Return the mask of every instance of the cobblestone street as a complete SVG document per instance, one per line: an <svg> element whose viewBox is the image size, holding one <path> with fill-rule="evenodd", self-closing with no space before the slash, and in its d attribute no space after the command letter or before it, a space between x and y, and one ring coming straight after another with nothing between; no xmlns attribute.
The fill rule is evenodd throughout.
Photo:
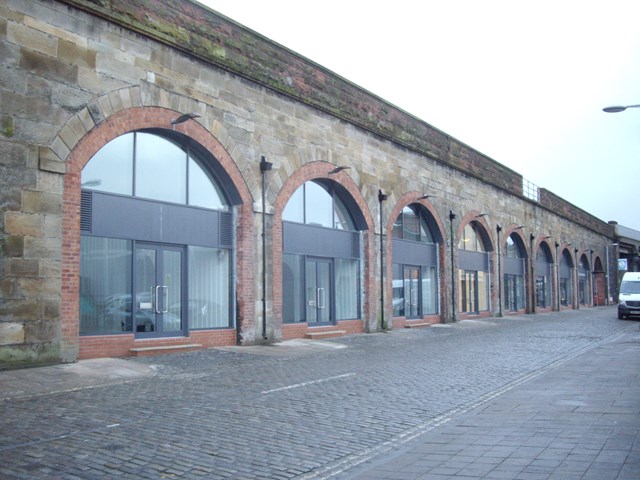
<svg viewBox="0 0 640 480"><path fill-rule="evenodd" d="M54 385L40 392L19 391L18 382L27 382L36 371L53 380L56 367L0 372L0 479L185 478L230 479L345 478L358 473L358 478L452 478L455 472L443 472L441 476L422 476L416 469L410 477L394 467L399 475L366 474L364 467L418 441L425 432L437 432L454 419L533 382L543 382L552 373L562 372L563 365L579 357L588 359L592 351L628 336L625 350L632 353L628 361L639 372L640 346L637 321L617 320L614 306L549 314L482 319L420 329L403 329L384 334L357 335L319 342L293 341L275 346L237 347L119 361L147 373L102 384ZM628 431L623 449L638 446L640 398L623 407L636 413L635 431ZM500 478L477 472L459 478ZM593 361L590 365L596 375L599 365ZM549 478L545 476L520 476L524 478ZM419 454L428 459L428 450Z"/></svg>

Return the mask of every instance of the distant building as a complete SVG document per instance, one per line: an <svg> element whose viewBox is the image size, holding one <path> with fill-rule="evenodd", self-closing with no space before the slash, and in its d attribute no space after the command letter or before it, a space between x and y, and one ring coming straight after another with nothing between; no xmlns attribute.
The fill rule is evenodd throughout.
<svg viewBox="0 0 640 480"><path fill-rule="evenodd" d="M629 244L624 232L523 179L521 175L315 63L190 0L152 0L97 2L82 0L22 0L0 6L0 170L0 260L0 367L76 361L80 358L132 355L220 345L264 343L303 337L316 338L491 316L591 307L605 304L608 274L616 271L611 243ZM637 268L637 236L633 251L622 254Z"/></svg>
<svg viewBox="0 0 640 480"><path fill-rule="evenodd" d="M613 301L617 301L618 288L623 274L628 271L636 272L640 270L640 259L639 255L640 249L640 231L619 225L614 221L608 222L614 229L614 242L609 245L609 254L613 263L611 273L611 297Z"/></svg>

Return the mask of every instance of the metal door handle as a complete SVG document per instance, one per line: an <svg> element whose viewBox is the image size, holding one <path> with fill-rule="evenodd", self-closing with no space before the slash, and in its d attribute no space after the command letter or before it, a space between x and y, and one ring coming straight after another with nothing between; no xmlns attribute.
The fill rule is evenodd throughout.
<svg viewBox="0 0 640 480"><path fill-rule="evenodd" d="M160 288L159 286L155 286L155 297L153 294L154 287L152 287L152 301L154 301L155 305L155 313L157 313L158 314L162 312L158 309L159 304L158 297L158 289Z"/></svg>
<svg viewBox="0 0 640 480"><path fill-rule="evenodd" d="M164 313L162 314L168 313L169 309L168 304L168 295L169 289L168 291L168 286L164 285L166 286L160 286L160 288L164 289L163 307L165 308L158 313Z"/></svg>
<svg viewBox="0 0 640 480"><path fill-rule="evenodd" d="M317 299L318 307L319 309L323 309L326 307L325 302L325 289L323 288L319 288L317 289L317 293L318 301Z"/></svg>

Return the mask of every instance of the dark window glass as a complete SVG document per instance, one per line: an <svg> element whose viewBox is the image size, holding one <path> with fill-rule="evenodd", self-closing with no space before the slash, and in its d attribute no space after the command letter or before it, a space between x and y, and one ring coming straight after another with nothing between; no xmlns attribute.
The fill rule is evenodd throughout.
<svg viewBox="0 0 640 480"><path fill-rule="evenodd" d="M301 322L305 321L303 310L304 292L304 285L302 271L302 267L304 264L304 257L300 255L284 254L283 257L283 321L286 323Z"/></svg>
<svg viewBox="0 0 640 480"><path fill-rule="evenodd" d="M226 206L223 195L220 190L216 182L214 182L197 161L190 156L188 168L188 205L218 210L225 210Z"/></svg>
<svg viewBox="0 0 640 480"><path fill-rule="evenodd" d="M465 226L459 245L460 249L471 251L485 252L486 251L484 246L480 235L473 221Z"/></svg>
<svg viewBox="0 0 640 480"><path fill-rule="evenodd" d="M395 238L426 243L435 243L434 237L426 222L421 206L417 204L413 204L404 207L402 211L395 221L393 226L392 235Z"/></svg>
<svg viewBox="0 0 640 480"><path fill-rule="evenodd" d="M129 195L161 201L219 210L227 210L228 206L220 187L206 172L201 162L176 143L159 135L143 132L136 132L123 135L113 140L101 148L83 168L81 180L82 188L123 195Z"/></svg>
<svg viewBox="0 0 640 480"><path fill-rule="evenodd" d="M328 228L334 228L333 203L332 195L320 184L313 182L308 182L304 185L305 199L305 223L315 225L322 226Z"/></svg>
<svg viewBox="0 0 640 480"><path fill-rule="evenodd" d="M132 306L131 296L132 288L132 274L131 270L132 260L132 242L128 240L96 237L81 236L80 286L80 334L103 334L131 332L132 328L131 318Z"/></svg>
<svg viewBox="0 0 640 480"><path fill-rule="evenodd" d="M189 258L189 286L188 311L189 325L191 329L219 328L228 327L232 324L231 317L230 294L230 250L194 246L189 248L188 254Z"/></svg>
<svg viewBox="0 0 640 480"><path fill-rule="evenodd" d="M135 134L130 133L121 136L111 141L100 149L90 160L82 170L81 183L81 188L124 195L133 195L133 162L134 140Z"/></svg>
<svg viewBox="0 0 640 480"><path fill-rule="evenodd" d="M302 185L294 192L283 210L282 219L286 221L309 224L329 228L353 231L356 227L346 206L339 196L325 185L311 180Z"/></svg>
<svg viewBox="0 0 640 480"><path fill-rule="evenodd" d="M522 253L520 248L514 239L512 235L507 238L505 245L505 256L509 258L522 258L524 257Z"/></svg>
<svg viewBox="0 0 640 480"><path fill-rule="evenodd" d="M135 184L134 194L139 197L175 203L186 204L186 192L187 184L186 171L187 158L186 152L172 142L152 134L138 133L136 137Z"/></svg>

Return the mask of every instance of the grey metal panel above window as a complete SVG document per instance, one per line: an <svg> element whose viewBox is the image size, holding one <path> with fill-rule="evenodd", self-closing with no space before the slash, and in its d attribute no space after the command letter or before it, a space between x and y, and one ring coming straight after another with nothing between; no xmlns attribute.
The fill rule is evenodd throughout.
<svg viewBox="0 0 640 480"><path fill-rule="evenodd" d="M550 274L551 270L552 264L542 261L537 260L535 265L535 269L537 277L538 276L545 276Z"/></svg>
<svg viewBox="0 0 640 480"><path fill-rule="evenodd" d="M357 252L359 252L359 232L346 231L319 227L309 225L286 222L283 222L283 247L284 253L329 257L340 258L357 258Z"/></svg>
<svg viewBox="0 0 640 480"><path fill-rule="evenodd" d="M524 259L520 258L513 258L506 257L504 260L504 265L503 269L505 274L520 275L524 275L525 273Z"/></svg>
<svg viewBox="0 0 640 480"><path fill-rule="evenodd" d="M437 266L437 245L403 240L394 238L392 244L393 263L429 266Z"/></svg>
<svg viewBox="0 0 640 480"><path fill-rule="evenodd" d="M465 270L488 271L489 267L488 252L480 252L458 249L459 259L459 268Z"/></svg>
<svg viewBox="0 0 640 480"><path fill-rule="evenodd" d="M222 244L220 232L220 212L215 211L121 196L92 192L91 213L92 235L167 243L195 245L213 247L230 247L231 245ZM229 239L229 234L224 237Z"/></svg>
<svg viewBox="0 0 640 480"><path fill-rule="evenodd" d="M573 268L566 263L562 262L561 262L559 266L559 273L561 278L568 278L572 276L572 274Z"/></svg>
<svg viewBox="0 0 640 480"><path fill-rule="evenodd" d="M179 205L161 204L163 224L162 233L162 241L169 243L184 244L213 247L220 247L220 216L219 212L196 208L191 208ZM171 228L166 227L171 224Z"/></svg>

